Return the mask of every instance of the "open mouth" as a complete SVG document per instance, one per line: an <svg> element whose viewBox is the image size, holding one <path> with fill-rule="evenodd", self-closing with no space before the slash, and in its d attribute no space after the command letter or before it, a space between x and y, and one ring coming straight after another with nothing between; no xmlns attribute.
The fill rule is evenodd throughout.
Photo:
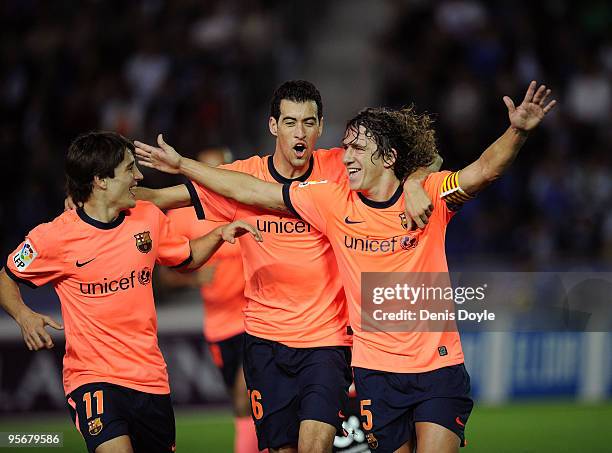
<svg viewBox="0 0 612 453"><path fill-rule="evenodd" d="M355 175L361 171L361 169L355 168L347 168L349 178L352 179Z"/></svg>
<svg viewBox="0 0 612 453"><path fill-rule="evenodd" d="M294 148L293 148L297 157L300 158L304 157L306 151L306 147L305 145L300 143L300 144L295 145Z"/></svg>
<svg viewBox="0 0 612 453"><path fill-rule="evenodd" d="M135 193L134 190L137 185L134 185L129 188L130 195L131 194L135 199L136 195Z"/></svg>

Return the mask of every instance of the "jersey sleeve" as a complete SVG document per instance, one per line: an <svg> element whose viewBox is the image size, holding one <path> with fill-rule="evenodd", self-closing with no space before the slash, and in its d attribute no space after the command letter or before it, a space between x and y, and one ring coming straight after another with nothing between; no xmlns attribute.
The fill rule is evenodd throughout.
<svg viewBox="0 0 612 453"><path fill-rule="evenodd" d="M238 203L233 200L226 198L191 181L185 183L190 195L192 204L199 220L204 220L204 219L216 222L230 222L235 219Z"/></svg>
<svg viewBox="0 0 612 453"><path fill-rule="evenodd" d="M65 262L65 254L61 246L61 234L54 230L52 224L39 225L29 233L24 240L8 257L6 267L7 274L15 281L34 288L58 279L64 275L66 267Z"/></svg>
<svg viewBox="0 0 612 453"><path fill-rule="evenodd" d="M318 150L316 155L321 159L320 161L321 169L324 179L336 183L340 183L346 180L347 176L347 171L343 162L344 148L332 148L327 150Z"/></svg>
<svg viewBox="0 0 612 453"><path fill-rule="evenodd" d="M434 207L434 214L441 217L445 224L448 223L465 200L456 197L460 194L454 189L457 179L457 172L443 171L430 174L426 179L424 184L424 188L431 200Z"/></svg>
<svg viewBox="0 0 612 453"><path fill-rule="evenodd" d="M159 211L158 248L156 262L161 265L173 267L181 267L187 265L192 259L189 239L184 235L179 233L176 229L173 223L163 212Z"/></svg>
<svg viewBox="0 0 612 453"><path fill-rule="evenodd" d="M327 225L329 220L332 215L332 209L340 205L341 192L338 185L327 181L310 181L298 183L286 184L283 187L283 196L285 204L290 211L297 217L307 222L321 232L327 235Z"/></svg>

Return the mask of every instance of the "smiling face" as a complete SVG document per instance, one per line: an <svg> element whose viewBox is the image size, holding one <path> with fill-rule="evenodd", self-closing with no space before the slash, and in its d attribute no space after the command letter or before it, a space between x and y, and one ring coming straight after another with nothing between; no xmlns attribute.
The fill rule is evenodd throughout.
<svg viewBox="0 0 612 453"><path fill-rule="evenodd" d="M280 114L277 121L273 116L269 120L270 131L276 138L276 152L288 163L295 168L301 168L307 166L315 148L316 142L322 132L322 122L318 118L317 106L315 101L296 102L284 99L280 103Z"/></svg>
<svg viewBox="0 0 612 453"><path fill-rule="evenodd" d="M136 165L134 158L131 152L126 149L124 152L124 158L120 164L114 169L114 177L104 178L106 182L107 199L110 204L120 209L124 209L133 208L136 204L136 198L132 188L136 186L144 177Z"/></svg>
<svg viewBox="0 0 612 453"><path fill-rule="evenodd" d="M349 183L351 190L368 193L372 192L382 180L383 176L389 177L393 175L393 170L386 165L380 155L376 153L377 149L377 145L374 139L368 136L366 128L360 125L358 130L351 128L347 129L343 142L344 154L343 161L348 173Z"/></svg>

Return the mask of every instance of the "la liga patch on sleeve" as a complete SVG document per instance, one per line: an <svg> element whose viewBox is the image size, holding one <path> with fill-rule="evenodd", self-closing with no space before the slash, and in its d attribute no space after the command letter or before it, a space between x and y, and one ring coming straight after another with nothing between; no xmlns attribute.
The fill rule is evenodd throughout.
<svg viewBox="0 0 612 453"><path fill-rule="evenodd" d="M21 248L14 254L12 258L15 265L17 269L21 271L26 269L35 259L38 255L32 244L27 239L23 244Z"/></svg>

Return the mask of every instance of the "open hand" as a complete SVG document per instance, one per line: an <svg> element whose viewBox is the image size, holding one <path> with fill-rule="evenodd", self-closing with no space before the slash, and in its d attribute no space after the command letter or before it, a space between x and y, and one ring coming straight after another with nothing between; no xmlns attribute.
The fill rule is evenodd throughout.
<svg viewBox="0 0 612 453"><path fill-rule="evenodd" d="M45 348L50 350L54 345L52 338L44 327L49 326L58 330L63 330L63 326L58 323L50 317L31 311L30 311L18 319L18 323L20 326L22 331L22 335L29 350L34 351Z"/></svg>
<svg viewBox="0 0 612 453"><path fill-rule="evenodd" d="M162 134L158 134L157 141L159 147L155 147L138 141L134 141L135 149L135 153L138 158L138 163L146 167L155 169L166 173L175 174L179 173L180 164L182 157L175 149L164 141Z"/></svg>
<svg viewBox="0 0 612 453"><path fill-rule="evenodd" d="M547 104L544 103L551 92L545 85L541 85L536 92L537 81L532 81L529 86L522 102L517 108L508 96L504 96L503 100L508 109L510 122L512 127L520 131L527 132L537 127L546 114L556 105L556 100L552 100Z"/></svg>

